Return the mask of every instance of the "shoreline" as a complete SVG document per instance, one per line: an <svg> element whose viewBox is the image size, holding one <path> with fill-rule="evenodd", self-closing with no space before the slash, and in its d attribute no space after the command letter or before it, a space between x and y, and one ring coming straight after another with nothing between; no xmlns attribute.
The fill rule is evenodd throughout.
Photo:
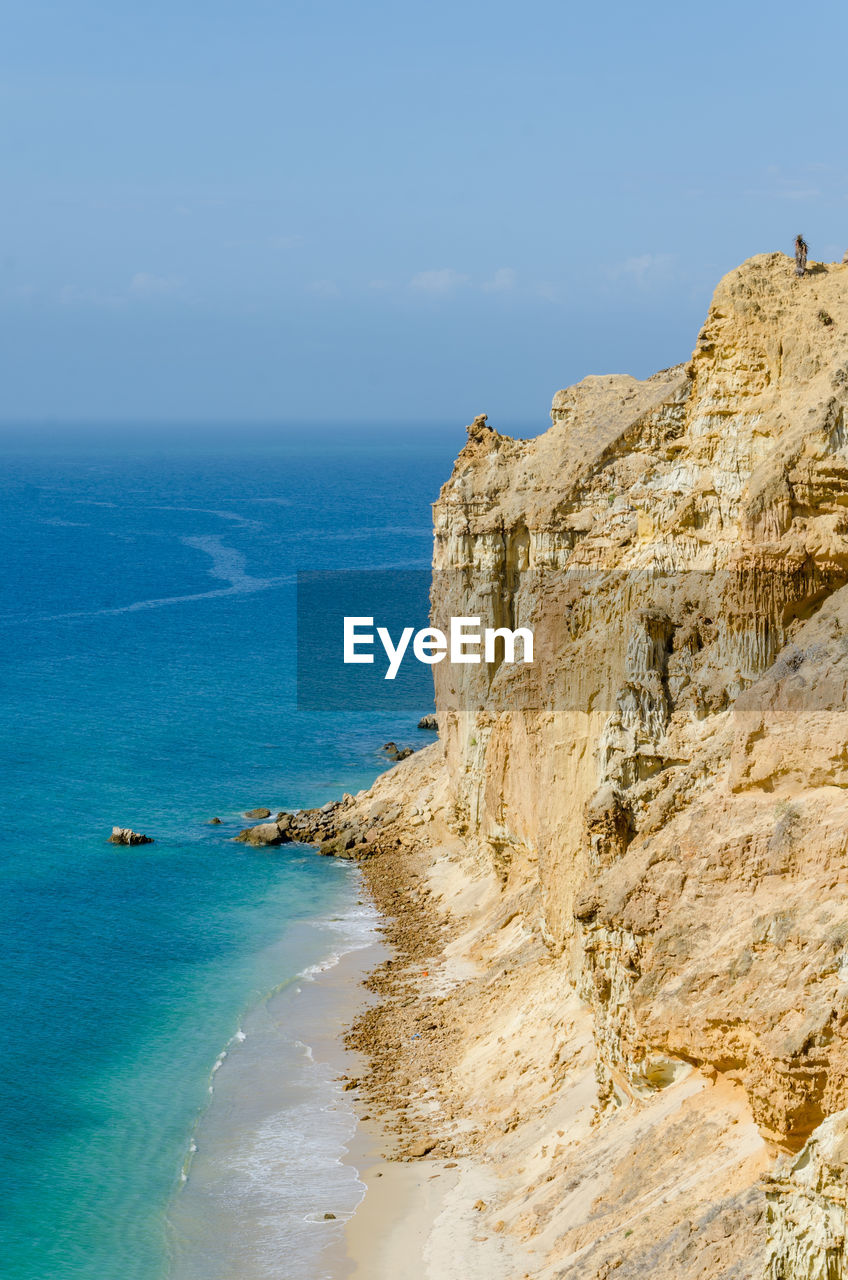
<svg viewBox="0 0 848 1280"><path fill-rule="evenodd" d="M337 915L302 920L294 927L326 933L326 946L286 984L255 1004L242 1019L240 1030L217 1060L211 1076L214 1091L193 1132L186 1179L177 1190L168 1208L169 1280L220 1280L237 1273L244 1280L257 1280L277 1271L282 1261L293 1280L334 1280L341 1267L343 1228L366 1192L357 1167L372 1160L346 1082L359 1067L357 1056L344 1045L344 1031L352 1016L370 1002L362 981L386 953L378 931L379 920L360 876L351 879L348 906ZM358 1163L348 1157L355 1145Z"/></svg>

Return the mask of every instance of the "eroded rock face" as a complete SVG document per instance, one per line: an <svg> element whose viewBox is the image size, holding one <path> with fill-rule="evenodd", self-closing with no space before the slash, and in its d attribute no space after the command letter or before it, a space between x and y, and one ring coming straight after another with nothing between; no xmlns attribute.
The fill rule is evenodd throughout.
<svg viewBox="0 0 848 1280"><path fill-rule="evenodd" d="M842 1111L831 1116L818 1127L800 1154L793 1158L784 1157L765 1181L769 1237L768 1280L807 1280L810 1276L825 1280L842 1280L848 1273L845 1236L846 1226L846 1187L848 1183L848 1112Z"/></svg>
<svg viewBox="0 0 848 1280"><path fill-rule="evenodd" d="M600 1108L639 1102L692 1064L742 1084L761 1134L787 1152L810 1151L821 1169L835 1170L828 1119L848 1107L848 589L848 359L848 270L820 265L798 281L789 258L773 253L752 259L721 281L690 362L641 382L625 376L591 377L554 397L551 430L531 440L512 440L477 422L435 507L434 623L459 614L485 617L490 625L534 628L536 659L531 668L434 667L454 824L477 862L507 883L518 867L533 880L532 922L553 957L565 958L575 987L592 1008ZM836 1174L822 1172L813 1197L796 1163L768 1195L781 1224L770 1276L844 1275L833 1261L839 1211L826 1207Z"/></svg>

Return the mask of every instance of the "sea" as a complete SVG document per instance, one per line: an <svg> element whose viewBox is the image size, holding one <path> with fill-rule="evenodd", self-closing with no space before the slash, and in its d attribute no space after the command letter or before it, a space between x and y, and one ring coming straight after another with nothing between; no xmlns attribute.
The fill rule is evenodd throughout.
<svg viewBox="0 0 848 1280"><path fill-rule="evenodd" d="M341 1027L345 986L326 981L377 937L377 920L354 867L290 845L266 852L233 842L248 809L311 807L369 785L387 765L384 741L419 747L431 740L411 710L303 711L297 707L295 577L299 570L425 569L432 554L431 505L462 442L455 431L430 429L133 427L29 429L0 433L0 866L0 980L4 1034L0 1065L0 1273L9 1280L331 1280L328 1247L364 1193L355 1168L343 1159L356 1125L347 1094L315 1043ZM107 842L114 824L151 835L154 844L119 848Z"/></svg>

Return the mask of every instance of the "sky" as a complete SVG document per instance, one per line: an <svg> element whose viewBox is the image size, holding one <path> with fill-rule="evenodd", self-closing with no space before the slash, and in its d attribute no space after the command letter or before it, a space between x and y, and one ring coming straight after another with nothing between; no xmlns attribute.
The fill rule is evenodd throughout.
<svg viewBox="0 0 848 1280"><path fill-rule="evenodd" d="M545 427L552 393L592 372L647 374L688 357L718 278L751 254L784 249L803 231L813 259L840 260L848 244L848 180L843 79L836 51L845 47L848 9L837 3L589 4L487 1L289 0L5 0L0 7L0 157L4 178L0 220L0 423L285 423L462 424L484 411L495 426L532 433Z"/></svg>

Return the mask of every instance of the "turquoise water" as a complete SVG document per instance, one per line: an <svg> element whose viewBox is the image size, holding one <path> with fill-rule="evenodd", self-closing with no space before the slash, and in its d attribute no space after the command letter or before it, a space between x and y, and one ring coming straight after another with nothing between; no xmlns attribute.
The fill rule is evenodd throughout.
<svg viewBox="0 0 848 1280"><path fill-rule="evenodd" d="M447 472L457 441L443 437L412 447L284 435L255 439L194 435L55 441L47 447L0 439L3 554L0 606L0 851L4 889L0 914L5 1041L0 1067L0 1195L2 1274L10 1280L158 1280L169 1273L167 1216L220 1054L265 1007L266 998L339 944L319 922L356 914L356 872L302 852L253 852L231 842L245 808L308 806L368 784L385 765L378 748L387 737L422 746L429 738L395 716L300 715L294 708L294 574L297 569L427 564L431 549L430 504ZM153 834L151 846L116 850L105 841L114 823Z"/></svg>

